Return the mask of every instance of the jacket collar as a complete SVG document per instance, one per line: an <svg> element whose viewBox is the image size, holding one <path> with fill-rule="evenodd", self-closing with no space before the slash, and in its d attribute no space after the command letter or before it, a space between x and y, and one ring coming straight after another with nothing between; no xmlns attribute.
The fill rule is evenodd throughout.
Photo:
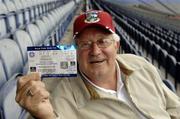
<svg viewBox="0 0 180 119"><path fill-rule="evenodd" d="M138 68L133 66L133 64L131 64L127 63L126 59L125 59L118 55L116 58L117 61L121 70L125 75L129 75L134 71L140 69Z"/></svg>

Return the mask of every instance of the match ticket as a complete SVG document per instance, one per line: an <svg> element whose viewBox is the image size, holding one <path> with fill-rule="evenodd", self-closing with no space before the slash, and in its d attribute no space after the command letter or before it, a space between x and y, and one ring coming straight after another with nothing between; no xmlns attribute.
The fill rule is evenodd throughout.
<svg viewBox="0 0 180 119"><path fill-rule="evenodd" d="M42 77L72 77L77 76L77 67L76 54L76 50L74 45L58 45L56 46L35 46L29 47L27 48L28 54L29 72L38 72L40 73Z"/></svg>

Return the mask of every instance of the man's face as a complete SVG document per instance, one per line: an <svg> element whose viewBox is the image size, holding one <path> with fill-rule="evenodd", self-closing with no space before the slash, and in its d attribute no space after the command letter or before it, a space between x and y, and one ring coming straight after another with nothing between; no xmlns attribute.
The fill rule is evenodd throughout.
<svg viewBox="0 0 180 119"><path fill-rule="evenodd" d="M80 70L89 78L91 79L96 78L110 74L111 74L113 68L114 70L115 68L116 63L115 65L116 54L118 49L119 43L113 40L112 34L105 32L104 30L93 27L89 27L91 28L86 28L79 36L76 40L77 40L76 42L78 46L77 52L77 56ZM102 39L106 39L106 40L110 41L109 45L106 45L106 47L98 47L98 45L102 43L101 42ZM90 41L91 41L90 44L92 44L88 48L86 44Z"/></svg>

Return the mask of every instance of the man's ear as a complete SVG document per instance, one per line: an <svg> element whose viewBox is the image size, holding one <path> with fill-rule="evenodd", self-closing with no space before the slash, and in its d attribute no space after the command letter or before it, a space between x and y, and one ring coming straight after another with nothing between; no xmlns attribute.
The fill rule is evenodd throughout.
<svg viewBox="0 0 180 119"><path fill-rule="evenodd" d="M115 42L116 47L115 45L117 52L118 52L120 48L120 38L118 34L114 33L113 35L112 33L113 39L114 39L116 43Z"/></svg>
<svg viewBox="0 0 180 119"><path fill-rule="evenodd" d="M115 45L117 52L120 50L120 41L116 41L116 47Z"/></svg>

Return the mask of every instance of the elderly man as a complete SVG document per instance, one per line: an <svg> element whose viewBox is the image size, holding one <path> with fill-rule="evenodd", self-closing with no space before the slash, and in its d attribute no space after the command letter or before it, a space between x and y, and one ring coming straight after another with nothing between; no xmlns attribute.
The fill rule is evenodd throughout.
<svg viewBox="0 0 180 119"><path fill-rule="evenodd" d="M112 18L107 12L101 11L97 11L91 10L77 17L74 23L74 40L77 46L78 76L73 78L58 78L41 80L38 74L34 73L23 76L19 79L17 91L16 100L19 104L29 112L29 119L32 116L38 119L97 119L158 119L180 119L180 99L163 84L159 75L155 67L145 60L144 58L129 54L116 55L119 47L119 38L115 31Z"/></svg>

